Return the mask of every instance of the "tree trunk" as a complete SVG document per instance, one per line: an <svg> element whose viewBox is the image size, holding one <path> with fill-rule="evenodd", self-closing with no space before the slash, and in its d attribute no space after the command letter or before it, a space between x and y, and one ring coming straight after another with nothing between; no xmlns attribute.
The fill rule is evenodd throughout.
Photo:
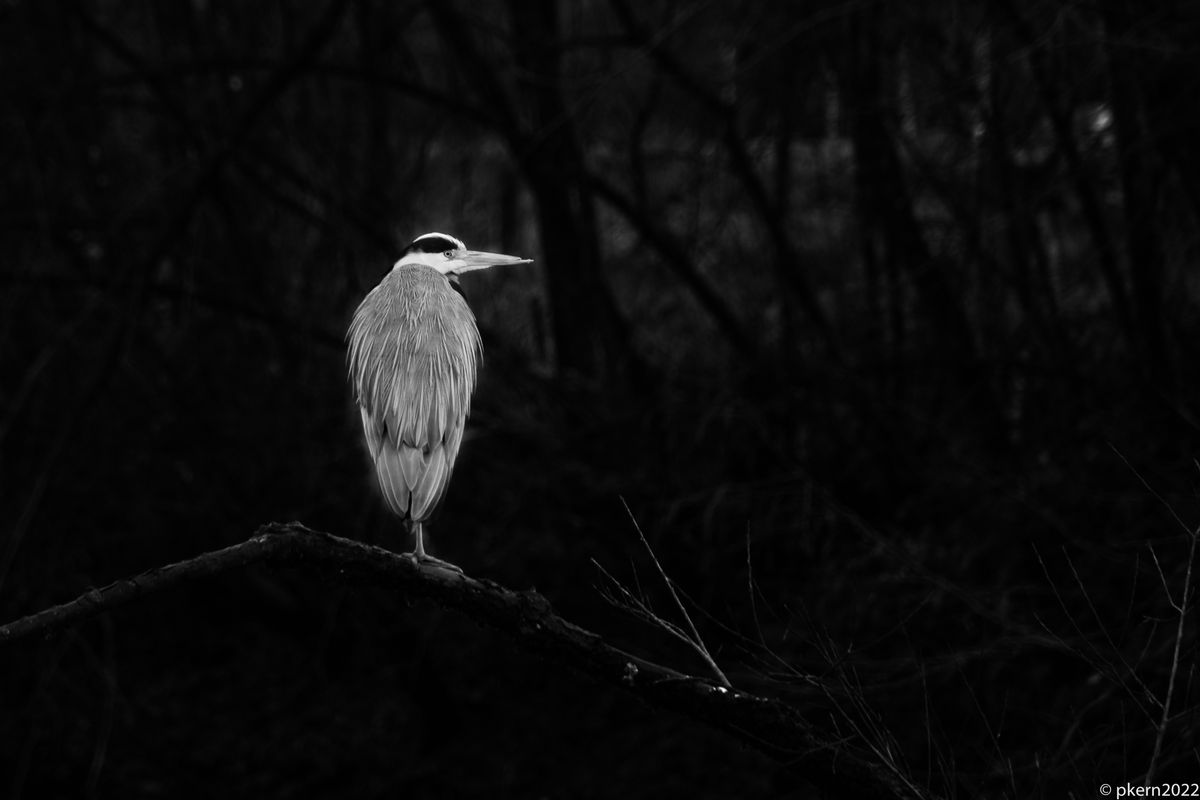
<svg viewBox="0 0 1200 800"><path fill-rule="evenodd" d="M912 279L919 300L935 333L957 365L967 367L975 362L974 336L962 305L941 265L930 251L914 213L911 199L901 163L888 128L888 100L885 96L878 17L883 9L874 7L855 13L852 23L850 55L846 95L851 111L851 133L855 150L855 182L859 213L864 235L874 242L874 250L886 268L895 267Z"/></svg>
<svg viewBox="0 0 1200 800"><path fill-rule="evenodd" d="M495 73L495 64L484 57L471 36L467 22L448 1L431 3L429 9L435 23L485 105L489 107L535 200L551 311L556 363L559 370L596 378L631 373L638 378L642 371L602 273L602 262L593 197L584 187L586 170L571 116L562 99L562 79L558 5L554 0L510 0L508 5L512 32L512 50L518 73L515 98Z"/></svg>
<svg viewBox="0 0 1200 800"><path fill-rule="evenodd" d="M522 146L515 154L536 200L545 259L558 368L591 376L609 373L622 367L620 356L624 337L613 299L602 275L602 264L593 197L580 186L585 164L574 129L572 116L563 102L558 3L554 0L509 0L514 41L513 50L518 69L518 103L528 115L530 135L521 136Z"/></svg>
<svg viewBox="0 0 1200 800"><path fill-rule="evenodd" d="M1126 246L1138 353L1152 392L1172 394L1174 383L1169 364L1163 297L1165 257L1156 223L1161 206L1165 171L1160 155L1162 145L1148 128L1146 108L1150 101L1143 88L1155 85L1164 70L1160 55L1139 56L1142 45L1133 45L1128 39L1145 34L1136 30L1143 11L1122 0L1110 0L1103 5L1106 44L1126 234Z"/></svg>
<svg viewBox="0 0 1200 800"><path fill-rule="evenodd" d="M902 275L912 282L917 304L928 324L934 350L940 349L947 364L946 375L959 391L968 396L977 416L983 442L996 451L1007 446L1004 419L976 349L975 335L961 298L941 260L931 251L920 225L891 128L895 118L884 80L885 71L892 68L883 50L882 26L886 7L876 1L854 12L850 17L848 59L843 72L855 159L855 185L857 210L868 266L888 277L893 287ZM902 291L893 294L892 315L904 314Z"/></svg>

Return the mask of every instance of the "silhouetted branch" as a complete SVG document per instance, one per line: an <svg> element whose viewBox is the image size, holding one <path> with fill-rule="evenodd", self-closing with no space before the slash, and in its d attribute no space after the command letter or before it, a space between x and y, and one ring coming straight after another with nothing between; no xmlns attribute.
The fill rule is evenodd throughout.
<svg viewBox="0 0 1200 800"><path fill-rule="evenodd" d="M664 226L655 223L655 215L647 208L637 205L598 174L590 171L585 177L585 182L590 191L619 213L641 237L643 241L659 254L668 268L673 272L722 332L728 342L739 352L757 360L757 346L743 326L737 315L723 298L718 290L705 279L679 243Z"/></svg>
<svg viewBox="0 0 1200 800"><path fill-rule="evenodd" d="M264 86L235 124L228 139L207 157L194 182L162 226L154 242L133 269L134 283L125 313L119 316L91 374L82 385L73 408L47 449L30 492L0 554L0 587L4 584L16 556L38 510L40 502L61 457L86 413L108 388L121 358L138 328L150 289L153 271L183 240L196 212L215 186L223 169L261 118L319 54L332 37L349 0L332 0L325 8L298 51L268 78ZM119 39L109 36L80 9L74 8L84 23L108 47L117 49L118 56L131 58L135 70L141 65L131 50L120 50Z"/></svg>
<svg viewBox="0 0 1200 800"><path fill-rule="evenodd" d="M817 729L794 708L778 700L742 692L656 664L608 645L602 638L554 614L548 601L535 591L516 592L498 584L418 564L403 555L313 530L295 522L265 525L248 541L152 570L86 593L74 600L0 626L0 647L29 636L57 631L165 589L259 563L303 565L326 572L329 579L353 586L376 583L411 597L425 598L496 628L524 648L571 667L606 684L626 689L651 705L681 713L726 732L777 761L794 776L823 788L834 798L929 798L892 767L873 760L866 743L850 743L842 735Z"/></svg>
<svg viewBox="0 0 1200 800"><path fill-rule="evenodd" d="M239 322L255 323L290 335L301 336L318 347L344 352L345 336L299 317L291 317L253 304L235 297L204 291L194 286L173 284L153 279L145 289L150 297L188 303ZM35 287L52 291L63 291L82 288L93 290L103 299L135 288L129 280L101 275L60 274L55 272L10 271L0 270L0 286L9 289ZM10 423L0 423L0 444L5 431Z"/></svg>
<svg viewBox="0 0 1200 800"><path fill-rule="evenodd" d="M838 348L833 326L818 299L817 292L808 278L788 234L780 204L772 201L758 172L739 128L737 108L721 98L717 92L692 75L684 63L665 47L660 38L643 29L629 3L624 0L612 0L611 4L627 35L662 70L693 96L712 117L722 132L721 140L729 154L731 166L741 181L776 251L776 268L784 284L791 288L832 353L837 354Z"/></svg>

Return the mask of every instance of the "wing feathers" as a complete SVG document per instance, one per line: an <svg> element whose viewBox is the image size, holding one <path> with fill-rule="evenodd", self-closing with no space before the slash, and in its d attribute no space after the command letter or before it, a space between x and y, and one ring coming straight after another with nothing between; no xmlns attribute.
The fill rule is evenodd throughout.
<svg viewBox="0 0 1200 800"><path fill-rule="evenodd" d="M403 517L410 517L416 521L425 521L436 511L448 486L460 444L463 430L461 425L454 429L446 441L426 451L404 445L397 446L387 439L382 441L375 457L377 476L386 501L395 513Z"/></svg>
<svg viewBox="0 0 1200 800"><path fill-rule="evenodd" d="M350 374L357 393L365 436L385 499L396 514L421 522L433 514L444 495L457 456L473 390L480 342L474 318L462 297L451 288L446 278L428 267L397 267L366 297L354 316L349 333Z"/></svg>
<svg viewBox="0 0 1200 800"><path fill-rule="evenodd" d="M403 466L401 465L399 452L386 442L375 459L378 480L384 496L390 508L401 517L408 517L412 499L411 490L404 478Z"/></svg>

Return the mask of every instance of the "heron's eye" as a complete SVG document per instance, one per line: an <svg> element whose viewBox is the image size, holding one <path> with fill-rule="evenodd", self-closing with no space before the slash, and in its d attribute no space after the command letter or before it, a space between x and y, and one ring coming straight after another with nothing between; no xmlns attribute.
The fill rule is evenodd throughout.
<svg viewBox="0 0 1200 800"><path fill-rule="evenodd" d="M449 250L444 252L444 256L448 259L452 259L454 256L454 252L453 250Z"/></svg>

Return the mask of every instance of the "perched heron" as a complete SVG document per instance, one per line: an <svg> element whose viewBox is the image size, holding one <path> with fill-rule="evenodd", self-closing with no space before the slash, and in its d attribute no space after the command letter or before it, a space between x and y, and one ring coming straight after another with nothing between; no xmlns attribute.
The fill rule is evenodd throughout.
<svg viewBox="0 0 1200 800"><path fill-rule="evenodd" d="M529 259L494 253L468 250L460 239L440 233L428 233L414 239L390 272L361 302L348 329L350 379L357 396L366 442L385 501L413 532L416 546L410 555L418 562L430 562L456 570L455 566L426 554L422 526L431 518L444 496L460 446L477 375L477 363L482 351L477 324L457 282L460 274L493 266L530 263Z"/></svg>

